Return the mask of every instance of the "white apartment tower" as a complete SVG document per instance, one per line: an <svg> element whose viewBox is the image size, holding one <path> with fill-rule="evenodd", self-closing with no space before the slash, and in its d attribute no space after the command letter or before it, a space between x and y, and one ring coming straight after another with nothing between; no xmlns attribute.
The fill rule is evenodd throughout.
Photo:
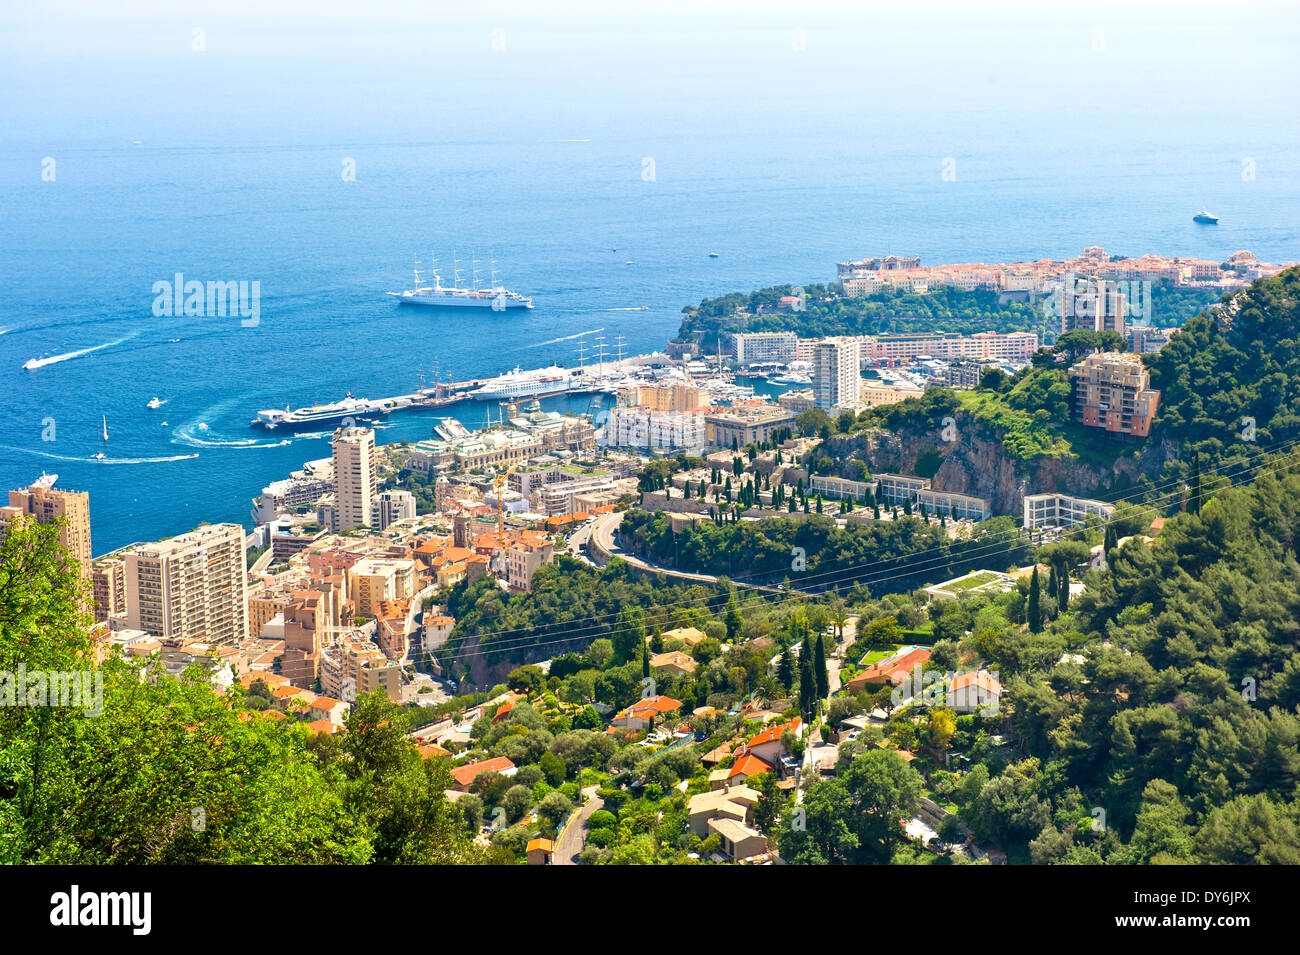
<svg viewBox="0 0 1300 955"><path fill-rule="evenodd" d="M376 499L372 526L382 531L397 521L415 517L417 513L417 503L413 493L399 489L390 489L380 493Z"/></svg>
<svg viewBox="0 0 1300 955"><path fill-rule="evenodd" d="M335 502L332 531L344 531L370 525L377 498L377 479L375 439L373 429L359 427L345 427L335 431L332 444L335 479Z"/></svg>
<svg viewBox="0 0 1300 955"><path fill-rule="evenodd" d="M162 639L229 645L244 639L248 635L244 535L238 524L201 525L197 530L164 541L139 546L121 555L125 565L125 594L128 628L141 630Z"/></svg>
<svg viewBox="0 0 1300 955"><path fill-rule="evenodd" d="M860 380L860 344L856 339L845 337L823 339L818 342L814 351L813 391L816 406L826 410L843 407L857 407L859 400Z"/></svg>

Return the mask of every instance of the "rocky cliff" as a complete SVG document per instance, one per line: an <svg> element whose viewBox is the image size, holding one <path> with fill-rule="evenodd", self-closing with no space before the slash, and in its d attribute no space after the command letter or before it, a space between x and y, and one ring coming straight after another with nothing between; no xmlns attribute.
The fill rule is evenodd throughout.
<svg viewBox="0 0 1300 955"><path fill-rule="evenodd" d="M1118 455L1111 463L1088 462L1074 456L1040 457L1026 461L1013 458L1004 447L999 433L962 412L957 412L953 441L944 441L939 431L876 431L848 438L834 438L824 444L822 451L836 462L836 474L857 478L858 470L851 460L864 460L873 474L884 472L930 477L934 488L988 499L995 514L1020 515L1024 495L1058 492L1079 496L1113 498L1145 476L1156 475L1166 462L1178 456L1176 443L1152 441L1137 455Z"/></svg>

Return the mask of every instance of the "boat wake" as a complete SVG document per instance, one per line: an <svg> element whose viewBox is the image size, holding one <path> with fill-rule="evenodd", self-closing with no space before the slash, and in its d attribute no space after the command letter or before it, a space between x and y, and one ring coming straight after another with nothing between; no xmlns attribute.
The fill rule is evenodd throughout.
<svg viewBox="0 0 1300 955"><path fill-rule="evenodd" d="M176 439L181 443L196 447L231 447L252 446L258 443L255 439L224 441L212 441L200 439L182 430L176 432Z"/></svg>
<svg viewBox="0 0 1300 955"><path fill-rule="evenodd" d="M31 454L62 461L101 464L128 465L141 464L164 463L194 459L198 457L198 453L180 455L133 458L111 458L77 457L56 454L35 449L4 445L0 445L3 449Z"/></svg>
<svg viewBox="0 0 1300 955"><path fill-rule="evenodd" d="M201 448L216 448L234 450L245 450L281 447L291 443L291 438L286 438L279 441L272 441L266 442L253 439L219 440L208 440L197 437L190 433L187 426L175 432L175 442L189 446Z"/></svg>
<svg viewBox="0 0 1300 955"><path fill-rule="evenodd" d="M135 335L128 335L113 341L63 354L28 360L22 367L27 370L35 370L53 364L59 363L80 357L94 352L121 344Z"/></svg>
<svg viewBox="0 0 1300 955"><path fill-rule="evenodd" d="M235 450L254 450L287 446L292 443L292 439L286 438L277 442L240 444L238 443L230 443L230 449Z"/></svg>
<svg viewBox="0 0 1300 955"><path fill-rule="evenodd" d="M587 335L591 335L603 331L603 327L557 338L527 346L526 347L532 348L541 347L562 342L579 338Z"/></svg>

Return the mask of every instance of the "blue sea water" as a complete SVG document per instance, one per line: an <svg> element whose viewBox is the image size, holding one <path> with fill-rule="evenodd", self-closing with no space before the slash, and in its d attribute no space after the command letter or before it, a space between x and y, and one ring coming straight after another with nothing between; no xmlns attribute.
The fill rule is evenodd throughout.
<svg viewBox="0 0 1300 955"><path fill-rule="evenodd" d="M272 438L247 426L259 408L413 392L420 372L461 379L577 358L575 334L600 328L632 353L655 350L676 333L683 307L728 291L832 279L836 260L886 252L920 254L924 263L1070 257L1091 244L1130 255L1151 251L1221 258L1245 248L1267 261L1300 260L1300 127L1296 122L1295 14L1271 7L1273 19L1189 26L1110 8L1109 19L1065 14L1037 25L941 10L925 21L769 13L756 25L682 11L679 24L589 13L549 21L522 9L503 21L411 12L376 21L208 15L204 51L192 50L193 17L161 10L129 19L15 13L0 38L0 428L0 486L23 487L44 469L59 473L59 485L90 491L94 552L182 532L203 521L248 521L250 497L306 460L329 455L325 434ZM384 293L408 286L412 262L434 249L448 272L451 254L495 258L504 283L535 298L535 311L462 313L397 307ZM181 273L188 279L260 282L260 324L225 318L155 316L153 285ZM435 413L402 413L389 418L380 442L429 437ZM482 425L486 405L452 408L469 427ZM1202 205L1223 217L1215 229L1190 222ZM30 372L27 359L86 351ZM96 462L102 415L108 422L107 462ZM587 397L546 402L582 412Z"/></svg>

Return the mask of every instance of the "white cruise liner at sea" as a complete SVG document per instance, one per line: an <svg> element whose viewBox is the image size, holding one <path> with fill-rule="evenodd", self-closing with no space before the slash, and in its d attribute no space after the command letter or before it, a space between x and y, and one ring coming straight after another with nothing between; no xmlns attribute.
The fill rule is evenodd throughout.
<svg viewBox="0 0 1300 955"><path fill-rule="evenodd" d="M531 298L505 288L497 282L495 269L491 269L491 281L487 287L480 287L477 277L478 271L475 263L473 270L473 280L470 287L461 287L459 268L453 265L453 282L451 287L443 286L436 264L431 269L434 280L432 285L425 285L417 262L414 272L414 287L400 292L389 292L400 304L436 307L468 307L485 308L497 311L523 308L530 309L534 307Z"/></svg>

